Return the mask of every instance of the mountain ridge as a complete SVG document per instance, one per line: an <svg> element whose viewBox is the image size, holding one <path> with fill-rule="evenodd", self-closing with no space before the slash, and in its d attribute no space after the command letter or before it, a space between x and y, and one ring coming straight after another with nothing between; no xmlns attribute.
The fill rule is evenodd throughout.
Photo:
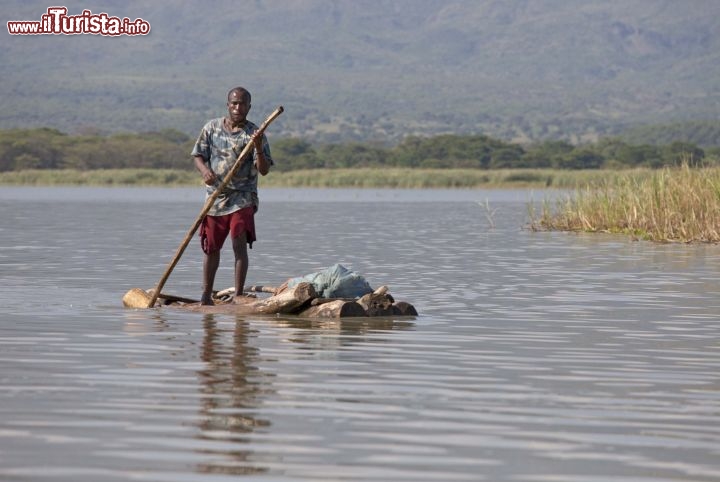
<svg viewBox="0 0 720 482"><path fill-rule="evenodd" d="M720 2L657 0L602 1L528 0L497 1L380 0L360 2L324 0L219 1L203 5L187 0L151 3L131 0L121 3L106 1L85 2L75 15L83 9L146 20L153 26L148 36L111 38L89 35L32 37L3 34L0 55L4 78L0 86L0 128L48 126L71 132L94 130L100 132L143 131L175 128L194 136L207 118L223 115L227 89L242 83L254 94L252 118L260 120L280 103L288 110L272 128L276 135L302 137L325 142L347 141L394 142L408 135L481 133L518 141L558 138L580 141L617 133L631 126L719 119L720 106L720 32ZM48 6L33 0L8 2L2 20L38 20Z"/></svg>

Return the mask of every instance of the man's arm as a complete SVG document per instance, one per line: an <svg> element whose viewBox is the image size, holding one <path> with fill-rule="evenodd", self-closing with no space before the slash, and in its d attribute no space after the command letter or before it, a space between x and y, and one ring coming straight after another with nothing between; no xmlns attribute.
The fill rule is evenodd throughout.
<svg viewBox="0 0 720 482"><path fill-rule="evenodd" d="M201 173L203 180L206 185L213 185L217 180L215 173L209 168L204 158L199 155L193 157L196 169Z"/></svg>
<svg viewBox="0 0 720 482"><path fill-rule="evenodd" d="M262 139L262 135L258 136L257 137L257 133L252 136L252 140L257 155L256 158L256 167L259 173L264 176L269 172L270 168L270 164L267 159L264 153Z"/></svg>

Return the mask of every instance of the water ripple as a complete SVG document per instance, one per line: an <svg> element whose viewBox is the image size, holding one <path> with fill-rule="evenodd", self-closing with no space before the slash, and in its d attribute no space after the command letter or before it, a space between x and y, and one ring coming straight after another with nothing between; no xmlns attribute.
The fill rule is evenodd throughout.
<svg viewBox="0 0 720 482"><path fill-rule="evenodd" d="M251 253L253 282L271 283L336 262L346 263L367 276L372 285L389 284L395 297L413 302L422 314L418 318L310 321L279 317L205 316L173 310L135 311L119 307L120 295L131 286L153 286L198 206L185 199L151 198L164 211L153 231L138 225L148 207L136 199L124 204L116 191L113 203L83 205L82 226L71 225L82 200L56 201L3 201L2 212L12 212L15 229L3 232L0 260L4 314L0 327L0 447L2 480L113 481L227 481L245 477L266 481L333 480L620 482L687 480L702 482L720 480L720 330L716 280L720 267L719 247L660 245L633 242L616 237L524 231L524 204L500 199L493 228L473 200L431 202L348 199L333 203L303 196L287 201L285 191L263 206L258 221L259 241ZM171 277L170 290L190 296L198 290L201 259L197 249L190 249ZM58 233L56 246L47 250L38 225ZM218 277L230 286L232 271L223 266ZM95 225L105 226L90 239L82 235ZM352 219L351 230L346 223L326 223L328 219Z"/></svg>

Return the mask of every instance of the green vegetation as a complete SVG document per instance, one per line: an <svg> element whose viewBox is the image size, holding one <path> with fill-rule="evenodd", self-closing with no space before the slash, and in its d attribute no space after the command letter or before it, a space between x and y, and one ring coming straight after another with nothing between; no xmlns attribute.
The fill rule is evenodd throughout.
<svg viewBox="0 0 720 482"><path fill-rule="evenodd" d="M347 187L362 188L490 188L506 187L527 188L575 188L614 174L600 171L565 171L549 169L502 169L486 171L476 169L388 168L383 169L371 168L345 168L328 170L301 170L274 174L260 181L266 186L283 187L312 187L335 188Z"/></svg>
<svg viewBox="0 0 720 482"><path fill-rule="evenodd" d="M379 168L464 169L484 172L501 169L547 169L568 170L650 168L678 165L683 157L693 165L718 165L717 149L706 151L691 143L678 141L662 146L630 144L618 138L603 139L595 143L576 146L563 141L547 141L531 145L511 143L483 135L441 135L433 137L408 137L393 147L361 143L329 144L313 145L307 141L293 138L272 139L273 154L277 161L276 172L360 168ZM102 169L169 169L192 172L193 166L189 156L194 140L178 131L168 130L136 134L92 135L68 135L53 128L0 130L0 172L59 169L84 171ZM476 172L473 176L485 176ZM529 179L534 184L538 179Z"/></svg>
<svg viewBox="0 0 720 482"><path fill-rule="evenodd" d="M376 188L494 188L498 187L537 188L563 188L570 189L599 181L605 177L621 175L614 171L586 170L567 171L547 169L507 169L487 171L468 169L339 168L318 170L298 170L286 172L276 172L260 180L263 187ZM39 186L70 185L112 186L119 185L144 186L200 186L200 180L195 171L166 169L102 169L83 171L69 169L35 170L0 172L0 185L35 185Z"/></svg>
<svg viewBox="0 0 720 482"><path fill-rule="evenodd" d="M621 176L611 177L577 190L575 194L559 202L554 208L547 202L538 216L531 212L532 228L537 229L592 232L625 233L637 238L665 242L720 242L720 168L691 169L687 163L680 166L647 172L628 172Z"/></svg>
<svg viewBox="0 0 720 482"><path fill-rule="evenodd" d="M563 141L551 141L525 146L481 135L467 136L442 135L428 138L410 136L394 147L355 143L314 145L304 140L289 138L272 140L273 153L278 162L274 174L261 180L262 185L268 187L332 187L445 188L520 187L573 189L602 183L621 184L627 175L636 180L646 179L653 175L653 169L679 165L683 162L694 167L720 166L717 154L708 155L696 145L679 141L663 146L629 144L618 138L603 139L593 144L575 146ZM201 184L189 156L194 140L180 132L172 130L137 134L93 135L68 135L53 128L0 130L0 184L27 185L161 185L188 186Z"/></svg>
<svg viewBox="0 0 720 482"><path fill-rule="evenodd" d="M710 148L720 146L720 121L692 121L662 125L652 125L632 128L625 132L620 137L627 142L654 145L665 145L680 141L691 143L703 148Z"/></svg>
<svg viewBox="0 0 720 482"><path fill-rule="evenodd" d="M169 130L136 134L117 134L110 136L88 135L68 135L54 129L41 128L37 129L15 129L0 131L0 172L33 169L76 169L80 170L134 168L178 169L190 164L189 153L192 147L192 142L188 137L177 131Z"/></svg>
<svg viewBox="0 0 720 482"><path fill-rule="evenodd" d="M109 186L130 185L128 186L179 186L200 185L201 181L195 171L172 169L98 169L81 171L76 169L31 169L18 171L0 172L0 185L26 185L45 186L68 185Z"/></svg>
<svg viewBox="0 0 720 482"><path fill-rule="evenodd" d="M619 138L607 138L592 144L576 146L563 141L552 141L526 146L484 136L440 135L432 138L410 137L393 147L354 143L317 145L293 138L273 140L273 151L278 163L276 172L260 181L264 187L447 188L516 187L577 189L577 193L553 209L546 204L538 218L533 214L532 228L577 231L601 231L631 234L639 238L661 241L720 241L720 162L716 149L706 151L691 143L678 141L662 146L629 144ZM201 186L189 155L194 140L177 131L171 130L139 134L92 135L70 136L52 128L0 130L0 184L19 185L150 185Z"/></svg>

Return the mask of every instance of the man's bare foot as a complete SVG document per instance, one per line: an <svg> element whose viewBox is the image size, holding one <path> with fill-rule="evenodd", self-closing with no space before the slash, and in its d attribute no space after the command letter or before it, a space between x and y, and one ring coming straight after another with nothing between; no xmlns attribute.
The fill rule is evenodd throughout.
<svg viewBox="0 0 720 482"><path fill-rule="evenodd" d="M204 295L201 297L200 304L203 305L212 306L214 305L214 301L212 300L212 296L208 296Z"/></svg>

